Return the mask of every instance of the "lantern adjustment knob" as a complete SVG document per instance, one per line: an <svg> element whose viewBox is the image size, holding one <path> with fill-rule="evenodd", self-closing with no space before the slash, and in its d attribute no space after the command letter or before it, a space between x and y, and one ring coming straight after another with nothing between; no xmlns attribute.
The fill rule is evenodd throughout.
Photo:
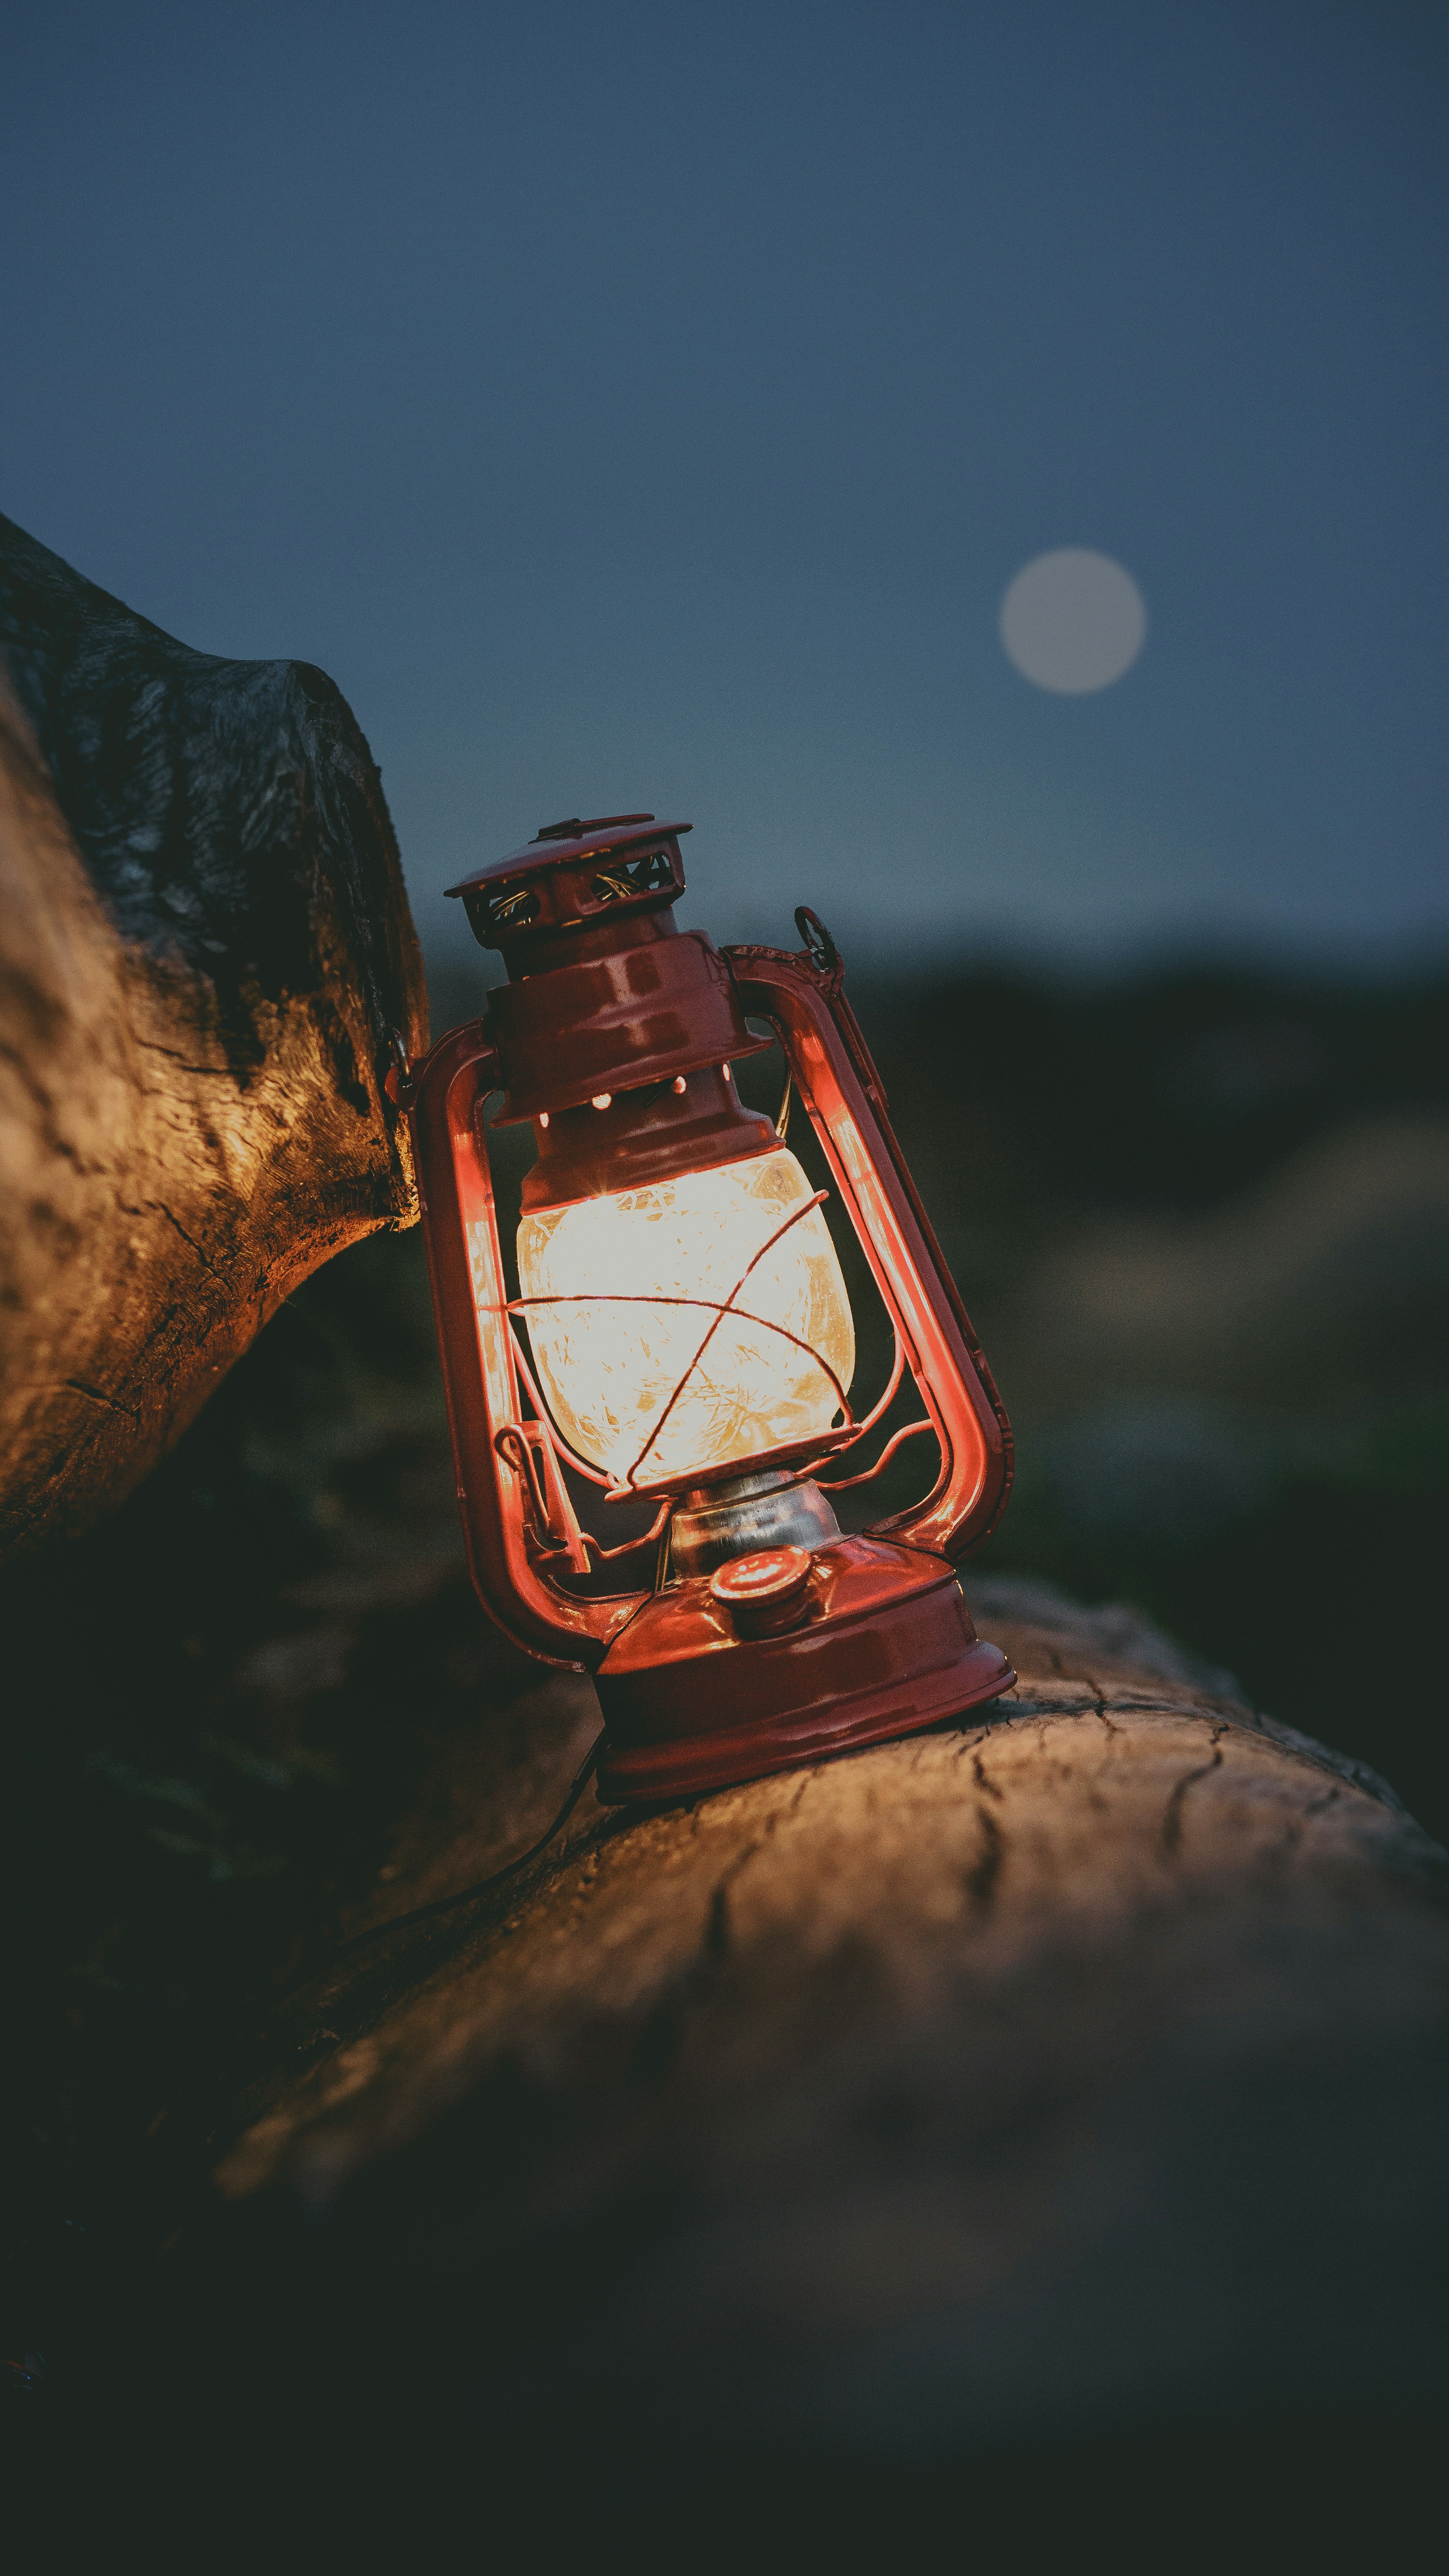
<svg viewBox="0 0 1449 2576"><path fill-rule="evenodd" d="M799 1623L809 1607L808 1585L814 1561L811 1551L794 1544L758 1551L728 1560L708 1580L711 1598L730 1614L736 1626L745 1634L763 1634Z"/></svg>

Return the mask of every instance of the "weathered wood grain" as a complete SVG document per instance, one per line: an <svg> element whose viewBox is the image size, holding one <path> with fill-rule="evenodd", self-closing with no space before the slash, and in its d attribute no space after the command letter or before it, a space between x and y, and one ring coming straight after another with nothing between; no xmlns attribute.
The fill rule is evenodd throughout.
<svg viewBox="0 0 1449 2576"><path fill-rule="evenodd" d="M1078 1613L1041 1590L978 1586L977 1616L1018 1665L1020 1686L984 1718L654 1814L585 1814L557 1853L472 1919L443 1920L320 1976L272 2017L216 2142L229 2215L318 2368L364 2396L399 2349L432 2437L501 2479L586 2422L594 2462L664 2455L700 2485L772 2459L919 2464L1124 2428L1187 2428L1240 2413L1330 2421L1443 2403L1449 2380L1442 2184L1449 2125L1449 1865L1372 1773L1262 1718L1127 1613ZM502 1857L455 1767L398 1835L399 1869L372 1904L394 1913ZM568 1758L588 1739L588 1686L553 1680L539 1705ZM540 1820L501 1799L508 1835Z"/></svg>
<svg viewBox="0 0 1449 2576"><path fill-rule="evenodd" d="M333 1252L378 1226L413 1223L417 1209L404 1132L382 1090L391 1027L416 1048L427 1032L421 965L379 777L358 727L332 682L302 663L224 661L177 644L0 518L0 1546L13 1549L81 1526L153 1465L286 1294Z"/></svg>

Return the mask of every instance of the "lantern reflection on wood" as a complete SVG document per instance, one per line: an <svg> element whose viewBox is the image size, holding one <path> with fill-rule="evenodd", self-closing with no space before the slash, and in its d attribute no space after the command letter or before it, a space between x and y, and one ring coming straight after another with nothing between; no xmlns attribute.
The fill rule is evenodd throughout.
<svg viewBox="0 0 1449 2576"><path fill-rule="evenodd" d="M636 815L561 824L455 887L479 940L502 951L511 980L492 994L487 1018L455 1030L389 1085L410 1110L464 1527L474 1584L497 1625L535 1656L594 1672L607 1726L600 1792L611 1800L685 1795L913 1730L997 1695L1014 1677L997 1647L976 1638L952 1564L994 1525L1010 1480L1010 1429L886 1119L884 1095L847 1001L840 958L814 914L798 912L805 950L716 949L701 932L679 933L671 908L684 889L678 825ZM750 1034L748 1019L771 1026L895 1330L895 1367L863 1421L851 1413L854 1333L843 1277L815 1190L776 1125L741 1105L732 1065L773 1039ZM915 1430L935 1433L940 1469L927 1499L858 1535L842 1535L828 1493L868 1479ZM524 1184L516 1298L509 1294L495 1214L483 1111L502 1088L496 1124L531 1122L540 1150ZM610 1548L580 1527L568 1477L659 1506L645 1537ZM909 1372L925 1409L862 1475L816 1478L882 1423ZM599 1593L597 1565L633 1570L628 1588Z"/></svg>

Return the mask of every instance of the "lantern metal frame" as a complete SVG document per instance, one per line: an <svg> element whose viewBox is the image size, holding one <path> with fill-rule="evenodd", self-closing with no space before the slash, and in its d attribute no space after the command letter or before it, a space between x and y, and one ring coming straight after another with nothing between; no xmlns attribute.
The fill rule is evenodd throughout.
<svg viewBox="0 0 1449 2576"><path fill-rule="evenodd" d="M666 909L683 889L677 826L635 816L563 827L457 888L490 945L524 941L529 965L490 997L489 1017L456 1028L389 1086L409 1111L469 1572L484 1607L505 1635L542 1662L592 1672L607 1725L599 1792L608 1800L674 1798L909 1732L994 1698L1016 1678L1000 1649L976 1636L954 1565L996 1525L1010 1485L1010 1424L889 1122L884 1090L843 989L844 963L814 914L801 910L802 952L747 945L717 950L699 933L676 934ZM806 1441L679 1478L612 1486L615 1499L654 1496L661 1506L648 1533L608 1549L579 1525L564 1467L608 1488L610 1480L566 1448L516 1328L523 1302L509 1297L487 1147L486 1104L506 1088L502 1119L531 1118L543 1144L553 1115L614 1092L684 1093L690 1080L718 1100L722 1067L736 1126L748 1118L733 1098L730 1062L756 1046L748 1020L772 1029L895 1333L894 1366L871 1412ZM925 1414L896 1433L872 1467L832 1489L870 1481L902 1442L929 1427L940 1449L939 1474L922 1501L816 1549L779 1604L747 1608L701 1575L670 1574L669 1520L684 1491L841 1459L882 1420L909 1374ZM617 1594L577 1589L597 1564L634 1557L641 1578ZM705 1161L732 1159L711 1129L709 1104L699 1113ZM637 917L616 935L599 914Z"/></svg>

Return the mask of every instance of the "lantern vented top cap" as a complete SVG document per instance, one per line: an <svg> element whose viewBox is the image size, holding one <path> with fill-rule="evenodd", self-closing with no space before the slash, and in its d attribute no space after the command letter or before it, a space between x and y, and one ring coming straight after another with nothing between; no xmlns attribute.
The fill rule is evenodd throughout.
<svg viewBox="0 0 1449 2576"><path fill-rule="evenodd" d="M534 843L584 837L596 832L639 824L650 824L656 819L651 812L591 818L570 818L541 828L534 838Z"/></svg>
<svg viewBox="0 0 1449 2576"><path fill-rule="evenodd" d="M477 869L446 891L462 899L475 935L483 945L509 949L529 934L590 927L598 915L613 910L656 912L673 904L684 890L685 881L678 843L691 826L685 821L660 822L647 813L596 818L572 817L543 827L531 843Z"/></svg>
<svg viewBox="0 0 1449 2576"><path fill-rule="evenodd" d="M687 821L659 821L650 813L596 818L571 818L542 828L532 841L498 859L480 866L445 891L449 896L466 897L473 889L598 857L612 857L637 845L672 842L693 828Z"/></svg>

